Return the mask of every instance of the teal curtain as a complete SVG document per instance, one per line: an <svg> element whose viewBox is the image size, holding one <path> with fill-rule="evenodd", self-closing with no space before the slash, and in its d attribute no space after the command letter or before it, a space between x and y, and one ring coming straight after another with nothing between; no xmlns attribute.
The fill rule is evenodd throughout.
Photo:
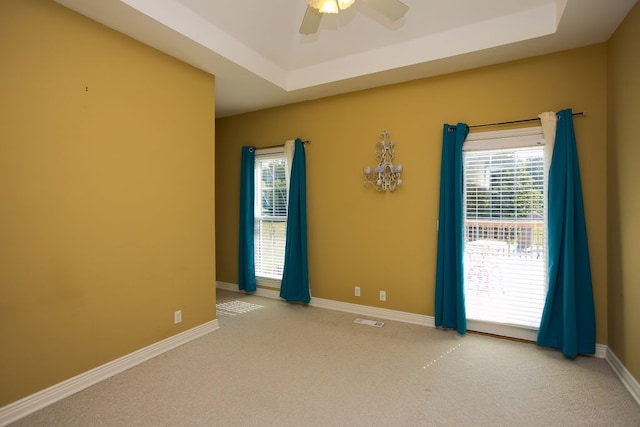
<svg viewBox="0 0 640 427"><path fill-rule="evenodd" d="M549 270L549 286L537 339L537 345L558 348L568 357L575 357L579 354L595 354L595 316L589 255L581 183L572 113L571 108L558 112L555 141L549 174L548 200Z"/></svg>
<svg viewBox="0 0 640 427"><path fill-rule="evenodd" d="M463 177L462 148L469 131L468 126L464 123L458 123L455 127L444 124L440 184L440 191L438 225L438 243L436 277L435 308L435 326L457 329L460 334L466 333L466 319L464 295L463 256Z"/></svg>
<svg viewBox="0 0 640 427"><path fill-rule="evenodd" d="M255 147L243 146L241 160L240 195L239 240L238 273L239 289L248 292L256 292L255 260L254 253L254 206L255 184Z"/></svg>
<svg viewBox="0 0 640 427"><path fill-rule="evenodd" d="M300 139L296 139L291 171L289 194L284 269L281 284L280 296L286 300L292 302L310 303L310 296L308 274L307 241L306 194L306 173L304 145Z"/></svg>

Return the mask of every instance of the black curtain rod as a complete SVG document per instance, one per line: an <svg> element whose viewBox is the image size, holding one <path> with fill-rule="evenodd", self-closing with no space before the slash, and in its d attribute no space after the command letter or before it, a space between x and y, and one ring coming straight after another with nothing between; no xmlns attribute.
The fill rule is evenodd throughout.
<svg viewBox="0 0 640 427"><path fill-rule="evenodd" d="M513 124L529 122L533 121L537 121L540 119L537 117L535 118L524 119L511 121L493 123L474 125L468 127L471 128L486 127L491 126L497 126ZM578 112L571 114L574 116L583 116L585 112Z"/></svg>
<svg viewBox="0 0 640 427"><path fill-rule="evenodd" d="M273 148L284 147L284 144L276 144L278 145L273 145L261 147L255 147L255 149L266 149ZM301 142L304 144L311 144L311 141L309 140L305 140Z"/></svg>

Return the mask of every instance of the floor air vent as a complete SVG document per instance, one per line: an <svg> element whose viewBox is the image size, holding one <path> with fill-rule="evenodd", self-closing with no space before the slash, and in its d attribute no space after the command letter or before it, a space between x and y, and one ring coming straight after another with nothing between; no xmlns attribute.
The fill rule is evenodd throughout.
<svg viewBox="0 0 640 427"><path fill-rule="evenodd" d="M216 308L224 314L236 315L237 314L242 314L263 308L265 306L245 302L236 300L228 302L216 304Z"/></svg>
<svg viewBox="0 0 640 427"><path fill-rule="evenodd" d="M354 319L354 323L367 325L376 327L380 328L384 326L384 322L359 318Z"/></svg>

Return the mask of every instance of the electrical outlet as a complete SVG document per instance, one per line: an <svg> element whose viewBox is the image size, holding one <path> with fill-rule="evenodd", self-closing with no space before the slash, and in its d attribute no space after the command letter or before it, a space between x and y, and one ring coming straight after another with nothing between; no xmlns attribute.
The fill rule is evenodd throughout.
<svg viewBox="0 0 640 427"><path fill-rule="evenodd" d="M380 301L386 301L386 291L380 291Z"/></svg>
<svg viewBox="0 0 640 427"><path fill-rule="evenodd" d="M182 322L182 311L180 310L174 312L174 324L177 324Z"/></svg>
<svg viewBox="0 0 640 427"><path fill-rule="evenodd" d="M360 288L359 286L355 286L355 295L356 297L360 297L361 293Z"/></svg>

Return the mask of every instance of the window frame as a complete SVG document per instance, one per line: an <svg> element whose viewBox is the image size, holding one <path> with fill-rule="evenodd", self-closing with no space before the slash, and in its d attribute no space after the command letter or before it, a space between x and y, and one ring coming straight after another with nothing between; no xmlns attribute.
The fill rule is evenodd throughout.
<svg viewBox="0 0 640 427"><path fill-rule="evenodd" d="M544 179L543 202L544 239L545 245L543 263L548 268L548 240L547 236L548 224L547 216L548 190L548 173L550 156L547 149L541 125L525 128L469 133L463 145L463 156L465 151L487 151L514 148L522 148L534 146L544 146ZM481 320L467 319L467 326L470 330L531 341L536 341L538 328L534 328L496 323ZM463 210L466 212L466 200L463 200ZM466 213L463 221L463 227L466 221ZM463 174L465 169L463 163ZM548 275L544 277L548 280Z"/></svg>
<svg viewBox="0 0 640 427"><path fill-rule="evenodd" d="M286 225L288 217L288 188L286 189L285 216L266 216L262 215L262 190L260 168L260 162L269 159L274 159L283 160L285 164L285 182L289 183L287 176L289 167L287 160L284 146L280 147L258 148L255 151L255 183L254 212L254 231L257 227L259 221L282 222L285 224L285 241L286 239ZM254 237L254 254L256 254L256 284L260 286L278 289L281 287L281 275L279 278L262 274L264 273L258 270L257 253L259 247L257 233ZM284 257L283 262L282 269L284 266Z"/></svg>

